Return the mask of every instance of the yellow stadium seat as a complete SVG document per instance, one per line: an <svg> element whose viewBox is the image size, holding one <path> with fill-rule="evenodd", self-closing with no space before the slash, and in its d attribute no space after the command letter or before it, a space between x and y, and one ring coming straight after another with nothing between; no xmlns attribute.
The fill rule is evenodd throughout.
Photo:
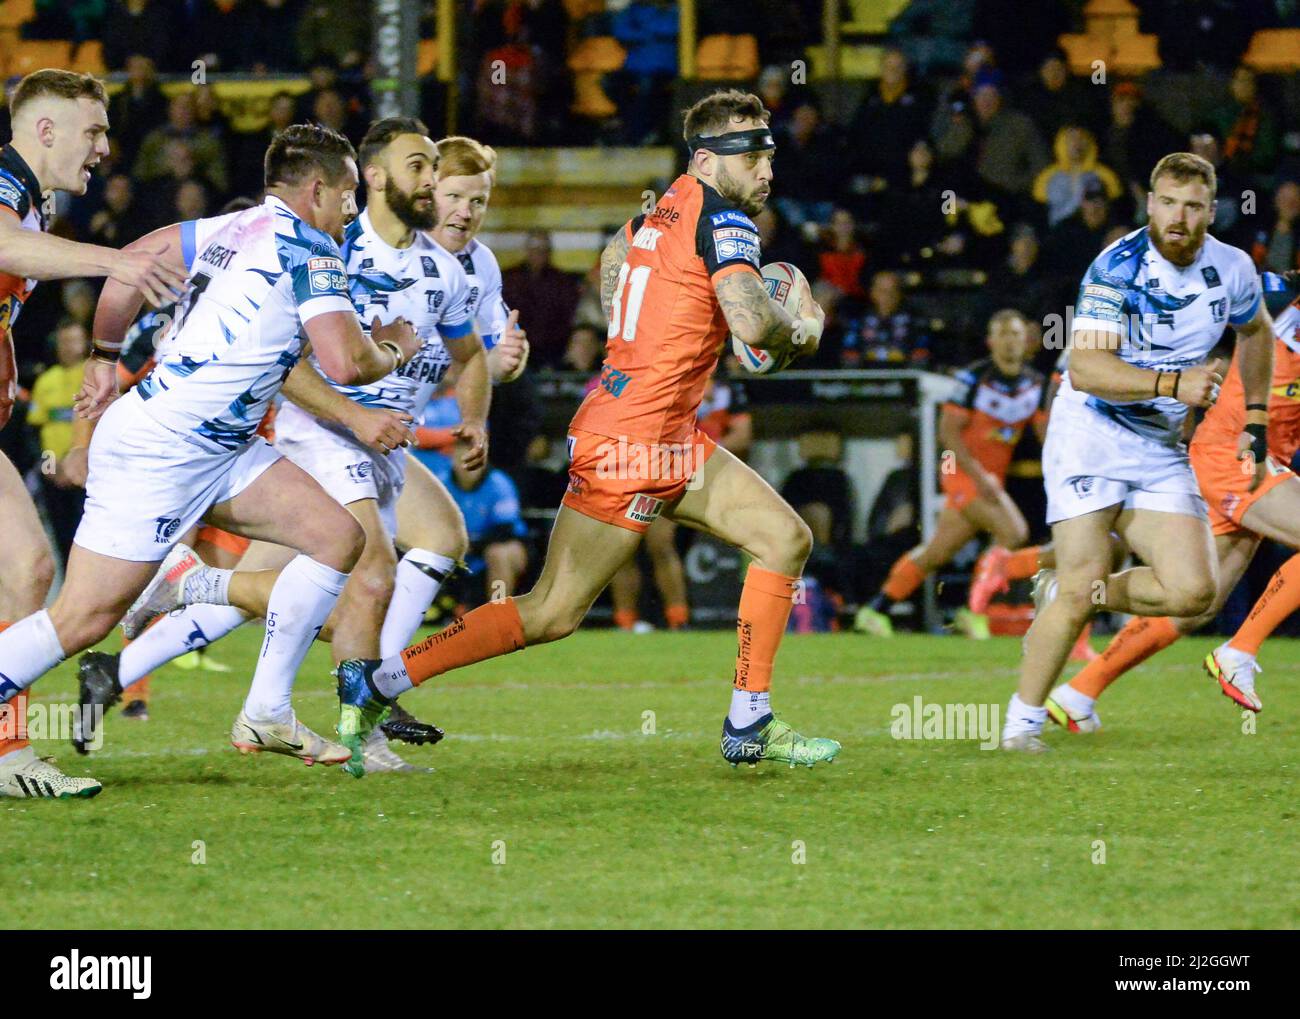
<svg viewBox="0 0 1300 1019"><path fill-rule="evenodd" d="M71 62L71 43L63 40L48 41L44 40L21 40L16 49L11 55L6 70L9 75L24 75L43 68L68 68Z"/></svg>
<svg viewBox="0 0 1300 1019"><path fill-rule="evenodd" d="M604 13L604 0L564 0L563 4L570 21L577 22L590 15Z"/></svg>
<svg viewBox="0 0 1300 1019"><path fill-rule="evenodd" d="M620 69L626 61L626 51L612 36L595 36L581 40L568 58L568 66L575 74L585 72L609 73Z"/></svg>
<svg viewBox="0 0 1300 1019"><path fill-rule="evenodd" d="M748 80L757 77L759 66L757 40L752 34L740 35L709 35L701 40L697 49L696 68L697 77L704 80Z"/></svg>
<svg viewBox="0 0 1300 1019"><path fill-rule="evenodd" d="M438 55L438 43L436 39L423 39L418 43L417 66L417 74L422 77L432 74L437 69Z"/></svg>
<svg viewBox="0 0 1300 1019"><path fill-rule="evenodd" d="M11 28L16 28L35 17L35 0L0 0L0 29Z"/></svg>
<svg viewBox="0 0 1300 1019"><path fill-rule="evenodd" d="M1266 73L1285 73L1300 70L1300 29L1268 29L1255 32L1251 44L1243 58L1243 62L1258 71Z"/></svg>
<svg viewBox="0 0 1300 1019"><path fill-rule="evenodd" d="M574 89L575 99L570 109L575 115L598 120L610 117L617 113L617 107L604 92L600 82L601 71L580 71L574 73Z"/></svg>
<svg viewBox="0 0 1300 1019"><path fill-rule="evenodd" d="M77 46L73 56L72 70L97 75L107 74L107 68L104 61L102 43L97 40L84 41Z"/></svg>

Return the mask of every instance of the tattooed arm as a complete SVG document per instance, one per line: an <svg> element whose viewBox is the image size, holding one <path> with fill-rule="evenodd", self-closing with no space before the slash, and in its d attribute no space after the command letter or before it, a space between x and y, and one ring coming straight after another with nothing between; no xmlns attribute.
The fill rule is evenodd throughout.
<svg viewBox="0 0 1300 1019"><path fill-rule="evenodd" d="M729 273L714 284L718 301L733 335L745 343L758 349L767 350L791 346L794 332L800 320L792 316L780 305L770 299L761 278L756 272L738 271Z"/></svg>
<svg viewBox="0 0 1300 1019"><path fill-rule="evenodd" d="M601 303L607 322L610 316L613 297L620 271L629 247L626 227L619 230L610 240L602 252L600 260L600 291Z"/></svg>

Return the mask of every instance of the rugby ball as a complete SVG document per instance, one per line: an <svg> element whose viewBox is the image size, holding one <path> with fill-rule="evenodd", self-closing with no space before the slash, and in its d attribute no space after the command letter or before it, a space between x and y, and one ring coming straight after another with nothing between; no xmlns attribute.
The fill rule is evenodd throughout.
<svg viewBox="0 0 1300 1019"><path fill-rule="evenodd" d="M761 276L771 299L782 306L793 316L799 317L801 288L805 281L803 274L796 266L787 262L773 262L761 267ZM766 374L786 368L798 356L792 351L776 355L768 351L757 349L732 336L731 340L732 350L742 367L751 374Z"/></svg>

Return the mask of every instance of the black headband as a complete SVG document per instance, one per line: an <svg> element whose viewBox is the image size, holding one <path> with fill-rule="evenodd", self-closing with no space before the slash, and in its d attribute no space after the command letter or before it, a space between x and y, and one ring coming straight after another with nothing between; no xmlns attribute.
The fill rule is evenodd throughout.
<svg viewBox="0 0 1300 1019"><path fill-rule="evenodd" d="M776 149L770 128L765 127L744 131L734 131L715 136L705 136L697 135L687 139L687 145L691 155L702 149L706 149L718 155L740 154L753 151Z"/></svg>

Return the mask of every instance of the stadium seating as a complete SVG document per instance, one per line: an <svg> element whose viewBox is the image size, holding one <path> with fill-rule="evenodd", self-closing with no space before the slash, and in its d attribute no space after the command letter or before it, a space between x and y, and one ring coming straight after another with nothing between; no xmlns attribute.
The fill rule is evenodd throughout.
<svg viewBox="0 0 1300 1019"><path fill-rule="evenodd" d="M108 71L104 61L102 43L96 40L81 42L73 53L71 69L81 72L102 75Z"/></svg>
<svg viewBox="0 0 1300 1019"><path fill-rule="evenodd" d="M35 17L35 0L1 0L0 5L0 29L16 28Z"/></svg>
<svg viewBox="0 0 1300 1019"><path fill-rule="evenodd" d="M699 78L718 81L748 81L756 77L759 70L758 40L751 34L739 35L709 35L700 40L696 57L696 73Z"/></svg>
<svg viewBox="0 0 1300 1019"><path fill-rule="evenodd" d="M1256 32L1252 38L1251 44L1242 61L1261 73L1289 73L1300 70L1300 29L1267 29Z"/></svg>
<svg viewBox="0 0 1300 1019"><path fill-rule="evenodd" d="M673 148L591 149L500 149L496 185L493 192L490 230L483 238L498 254L503 265L509 266L522 258L524 235L529 229L546 229L552 231L555 264L568 271L585 272L595 263L602 246L604 228L619 226L637 211L642 191L672 179L679 170Z"/></svg>
<svg viewBox="0 0 1300 1019"><path fill-rule="evenodd" d="M10 56L6 64L5 73L11 76L20 76L47 67L67 68L72 66L72 43L65 40L23 40Z"/></svg>
<svg viewBox="0 0 1300 1019"><path fill-rule="evenodd" d="M611 36L593 36L581 40L571 54L567 62L574 75L574 100L569 110L576 115L593 120L602 120L616 114L618 109L605 92L601 83L602 75L621 69L626 59L626 50Z"/></svg>
<svg viewBox="0 0 1300 1019"><path fill-rule="evenodd" d="M1140 75L1161 66L1157 36L1141 33L1138 26L1139 10L1130 0L1089 0L1084 9L1086 27L1083 33L1067 33L1060 36L1058 41L1067 56L1073 73L1087 76L1094 72L1094 61L1104 61L1108 73L1126 75Z"/></svg>

